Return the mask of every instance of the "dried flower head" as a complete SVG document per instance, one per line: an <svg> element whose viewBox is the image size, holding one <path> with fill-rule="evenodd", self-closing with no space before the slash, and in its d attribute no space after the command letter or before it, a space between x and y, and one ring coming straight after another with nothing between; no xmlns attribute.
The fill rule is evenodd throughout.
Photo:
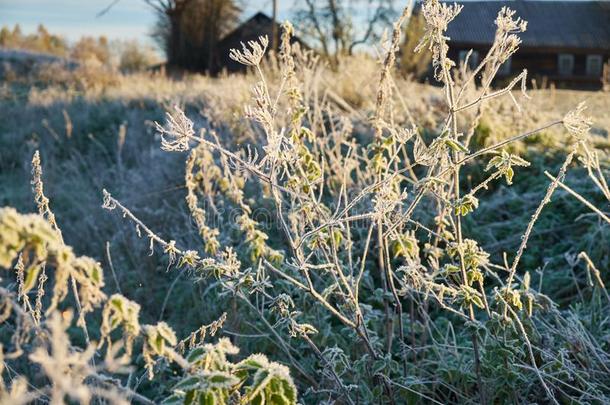
<svg viewBox="0 0 610 405"><path fill-rule="evenodd" d="M406 190L400 191L397 186L396 182L385 182L380 186L378 191L373 200L375 213L380 217L383 217L399 207L401 202L407 198L407 194Z"/></svg>
<svg viewBox="0 0 610 405"><path fill-rule="evenodd" d="M498 50L496 54L499 63L504 63L513 54L517 51L521 41L517 34L525 32L527 28L527 22L518 17L514 19L515 11L507 7L503 7L498 14L495 23L497 27L496 34L496 40L498 44Z"/></svg>
<svg viewBox="0 0 610 405"><path fill-rule="evenodd" d="M527 22L518 17L519 18L513 19L515 11L507 7L503 7L498 14L495 23L499 31L507 33L517 33L526 31L527 27Z"/></svg>
<svg viewBox="0 0 610 405"><path fill-rule="evenodd" d="M102 208L109 210L109 211L113 210L117 207L116 203L112 197L112 195L105 189L103 189L103 201Z"/></svg>
<svg viewBox="0 0 610 405"><path fill-rule="evenodd" d="M234 49L230 49L229 57L237 62L247 66L258 66L262 59L268 46L269 41L267 36L259 36L258 41L248 41L246 46L242 41L242 50Z"/></svg>
<svg viewBox="0 0 610 405"><path fill-rule="evenodd" d="M582 139L589 131L593 123L591 117L585 115L584 112L587 108L584 102L580 102L575 110L572 110L565 115L562 121L565 128L578 139Z"/></svg>
<svg viewBox="0 0 610 405"><path fill-rule="evenodd" d="M461 12L463 6L455 4L451 5L434 0L428 0L422 6L421 12L426 22L425 33L417 47L415 48L415 52L419 52L427 47L432 53L433 63L435 71L435 77L441 81L441 74L442 70L451 68L455 63L447 58L448 47L447 42L449 38L444 35L449 23Z"/></svg>
<svg viewBox="0 0 610 405"><path fill-rule="evenodd" d="M195 134L193 122L186 116L184 112L179 106L175 105L173 112L166 112L166 122L165 127L156 122L155 121L155 126L162 139L162 149L166 151L185 151L189 149L189 141Z"/></svg>

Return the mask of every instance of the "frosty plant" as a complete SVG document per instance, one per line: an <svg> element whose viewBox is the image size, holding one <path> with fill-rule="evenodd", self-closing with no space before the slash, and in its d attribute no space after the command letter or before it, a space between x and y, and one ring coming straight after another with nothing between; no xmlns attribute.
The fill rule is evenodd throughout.
<svg viewBox="0 0 610 405"><path fill-rule="evenodd" d="M171 379L173 385L163 391L166 403L275 404L318 403L605 403L610 396L607 378L610 362L604 332L606 303L597 302L591 313L576 315L583 308L561 309L541 291L542 277L527 259L534 235L558 190L578 200L600 221L600 233L607 231L608 213L565 183L570 172L579 162L598 191L610 201L604 155L590 138L591 120L582 104L561 118L491 142L477 142L484 110L505 98L516 111L525 109L527 71L521 72L503 87L491 86L501 66L517 51L527 24L505 6L497 13L494 43L474 69L451 59L447 28L465 6L426 0L419 9L426 26L417 51L429 51L441 98L432 123L420 123L409 109L394 72L401 36L414 7L408 4L381 45L378 80L366 116L324 87L324 65L315 54L292 41L293 25L283 24L279 53L267 59L268 38L260 37L230 51L230 57L250 69L251 100L241 114L248 142L236 142L210 112L206 128L195 128L189 107L173 106L162 123L154 123L163 151L184 154L184 196L197 242L187 247L185 239L148 226L114 193L103 189L103 207L129 220L153 252L163 255L168 272L185 272L223 305L223 316L180 337L163 319L148 325L141 323L139 305L120 293L105 293L101 265L66 246L43 191L39 155L34 160L34 187L40 215L24 215L5 207L0 212L0 266L13 270L17 289L0 291L17 336L7 357L20 358L24 342L45 341L32 357L49 379L43 395L85 402L97 397L148 400L110 378L136 361L146 377ZM556 169L542 177L541 200L531 207L513 245L500 239L501 252L489 250L480 216L492 191L519 184L533 157L521 153L522 141L550 130L567 134ZM602 266L587 251L566 253L573 266L582 266L587 287L594 297L606 297ZM74 301L78 323L87 339L79 352L71 344L55 345L53 336L64 336L73 319L59 310ZM2 387L1 398L40 398L17 379L11 388ZM98 318L99 338L96 343L85 326ZM227 323L227 335L239 342L240 350L226 337L215 339ZM274 363L257 351L273 354ZM78 389L67 393L67 383Z"/></svg>
<svg viewBox="0 0 610 405"><path fill-rule="evenodd" d="M354 143L347 121L336 121L332 107L307 91L316 67L310 56L290 43L291 25L285 25L279 58L280 78L267 77L261 65L268 42L264 36L230 52L231 58L254 69L259 79L253 87L253 106L246 107L245 114L263 134L267 144L235 150L223 145L213 130L196 135L184 113L178 109L169 116L166 126L157 125L166 151L182 151L194 144L187 163L187 202L204 241L208 259L159 239L117 202L108 199L147 232L152 244L158 244L198 273L213 274L264 323L291 364L308 381L313 380L291 354L285 333L304 342L325 369L323 383L339 400L351 403L380 389L390 403L413 391L425 399L427 394L409 388L404 379L411 375L426 341L432 338L428 314L433 305L462 321L469 332L473 355L472 372L480 401L487 404L492 396L481 366L483 351L499 342L500 336L490 332L490 324L498 321L502 329L511 332L525 348L523 362L543 387L547 401L557 403L557 385L539 361L522 317L532 317L540 295L518 276L520 261L536 222L557 188L570 189L562 182L573 158L579 152L590 176L606 196L608 190L596 153L586 140L590 124L581 106L563 118L474 151L471 147L472 138L486 102L507 95L520 108L513 92L518 85L525 96L525 70L504 88L493 89L490 84L501 66L517 51L527 24L506 7L497 14L495 41L479 65L456 80L456 63L448 57L449 41L444 32L463 7L430 0L421 5L427 29L417 50L431 50L435 76L443 86L447 115L438 125L435 138L425 142L417 126L405 128L394 117L392 71L403 25L410 17L412 6L406 7L384 48L377 98L371 124L374 135L371 145ZM474 238L464 236L462 221L483 204L476 195L502 178L509 186L528 161L506 150L511 144L562 123L576 139L559 172L554 177L526 229L512 263L494 263ZM315 341L323 326L293 303L298 296L311 300L310 311L327 311L360 343L350 347L337 347L346 366L339 371ZM245 237L242 247L250 254L234 254L231 238L222 237L224 229L209 229L197 194L230 202L244 212L236 224ZM249 216L256 202L245 199L243 189L250 183L274 206L281 241L273 248L268 237ZM460 173L472 162L483 162L488 177L465 191ZM379 292L375 311L363 295ZM356 387L348 381L362 367L362 382ZM435 211L432 219L419 208L422 203ZM328 117L318 117L319 110L328 110ZM607 216L597 208L592 209L607 221Z"/></svg>
<svg viewBox="0 0 610 405"><path fill-rule="evenodd" d="M420 10L426 22L426 31L416 51L430 50L436 79L442 84L447 114L437 125L433 139L425 140L416 124L406 127L396 119L392 73L403 25L411 17L412 5L406 7L384 47L374 112L369 123L373 137L370 144L355 143L348 120L336 118L334 106L309 91L317 68L315 59L291 43L292 26L285 24L278 61L280 75L269 77L261 63L269 41L264 36L230 52L231 58L253 69L259 81L252 87L252 105L245 108L245 117L252 121L252 131L262 131L261 144L238 149L225 146L212 128L197 135L181 109L169 114L165 126L157 123L164 151L191 150L187 163L187 203L204 242L200 253L181 249L157 236L108 194L106 206L118 207L150 237L151 245L159 245L201 276L212 274L260 320L296 372L315 390L327 390L336 401L352 403L382 395L384 401L400 403L409 395L431 399L414 376L428 341L436 339L429 315L434 307L446 312L466 330L473 361L468 365L480 403L491 403L494 393L486 386L492 383L482 368L483 357L509 333L520 348L522 367L538 379L546 401L557 404L559 385L536 355L541 350L531 342L532 326L524 324L545 302L529 283L518 276L522 257L537 220L558 187L569 188L562 182L577 152L593 180L607 196L608 189L595 152L586 140L590 124L581 106L561 119L472 151L472 139L486 103L506 95L520 108L514 93L516 87L525 96L526 71L521 73L504 88L494 89L490 84L501 66L519 49L520 35L528 25L505 6L497 15L495 41L478 66L458 77L456 63L448 57L450 41L445 34L448 26L463 7L432 0L424 1ZM561 124L576 137L559 172L552 176L545 195L524 232L512 262L495 263L471 235L464 236L463 222L484 203L476 195L503 179L510 186L521 168L530 165L525 159L507 150L511 144ZM238 243L222 228L212 229L206 224L207 212L202 208L201 197L232 204L243 213L234 224L245 238ZM270 238L249 215L263 200L273 206L278 237ZM339 322L350 344L336 343L331 349L318 346L330 337L322 334L326 322ZM475 161L484 165L486 178L465 190L462 172ZM297 361L290 347L301 344L310 351L322 369L310 371ZM256 189L262 201L243 198L247 187ZM320 373L325 377L319 384L311 373ZM608 216L593 208L606 221Z"/></svg>
<svg viewBox="0 0 610 405"><path fill-rule="evenodd" d="M21 214L9 207L0 208L0 267L14 270L17 283L17 293L0 286L1 314L0 325L14 330L7 346L2 347L2 372L12 372L14 363L26 360L38 366L46 382L38 387L32 385L23 377L13 379L11 386L0 385L0 403L30 403L37 400L61 405L67 401L84 404L94 402L121 404L135 402L149 404L155 403L124 385L118 377L128 373L135 358L134 345L140 351L149 379L155 378L159 360L176 364L185 380L202 379L200 384L190 385L186 397L214 404L265 402L296 404L296 389L286 367L270 361L263 355L250 356L238 364L225 363L219 366L222 371L198 361L197 350L207 350L211 345L204 342L208 329L212 336L222 327L224 317L195 331L188 338L192 354L185 359L182 354L185 345L166 322L149 325L140 325L140 306L119 293L108 297L101 289L105 286L101 264L88 257L76 255L70 246L65 245L61 232L44 191L40 155L36 151L33 161L33 188L40 214ZM180 253L183 265L194 265L198 259L195 253L179 252L173 242L165 244L165 251L171 258ZM86 346L81 348L74 343L68 331L75 323L84 331ZM181 384L165 402L185 401L185 385ZM90 325L99 325L100 343L91 342L88 332ZM237 348L222 340L215 351L237 353ZM79 314L78 320L74 322L68 296L71 291ZM44 299L49 278L54 281L49 300Z"/></svg>

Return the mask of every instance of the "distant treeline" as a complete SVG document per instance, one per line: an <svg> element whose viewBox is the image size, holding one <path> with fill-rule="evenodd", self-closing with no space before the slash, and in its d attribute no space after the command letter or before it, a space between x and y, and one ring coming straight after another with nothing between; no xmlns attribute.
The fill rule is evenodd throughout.
<svg viewBox="0 0 610 405"><path fill-rule="evenodd" d="M153 64L158 62L159 58L151 47L143 45L134 40L126 41L109 41L107 37L103 36L96 37L84 36L72 45L63 37L50 33L43 25L39 25L35 33L25 34L18 23L12 28L4 26L0 29L0 47L10 49L18 49L49 54L64 58L68 58L82 63L93 64L110 68L118 68L122 71L127 72L140 71Z"/></svg>

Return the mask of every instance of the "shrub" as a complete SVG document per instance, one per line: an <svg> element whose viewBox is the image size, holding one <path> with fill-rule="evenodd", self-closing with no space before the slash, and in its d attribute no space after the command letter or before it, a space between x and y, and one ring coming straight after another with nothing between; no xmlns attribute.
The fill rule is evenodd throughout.
<svg viewBox="0 0 610 405"><path fill-rule="evenodd" d="M124 44L121 51L120 55L119 68L122 73L132 73L144 71L158 61L159 58L154 55L154 51L141 45L134 41L131 41Z"/></svg>
<svg viewBox="0 0 610 405"><path fill-rule="evenodd" d="M73 59L86 64L99 65L104 65L108 66L110 63L110 52L108 40L103 36L98 38L88 37L83 37L72 47L70 55Z"/></svg>
<svg viewBox="0 0 610 405"><path fill-rule="evenodd" d="M139 316L140 306L119 294L114 294L109 298L101 291L104 286L103 272L99 263L88 257L75 255L71 247L66 246L44 193L39 153L33 159L33 190L40 214L22 215L12 208L0 208L0 266L8 270L14 262L17 284L17 294L0 286L3 312L2 323L14 330L10 353L3 353L3 359L14 361L27 356L30 362L38 364L49 383L30 392L25 378L15 379L10 387L1 386L0 395L2 402L19 403L49 399L51 403L63 403L68 400L87 403L94 399L116 403L126 403L130 400L147 403L152 402L110 379L112 373L126 373L133 353L134 341L141 340L141 349L149 379L155 378L155 362L161 359L177 363L185 374L164 403L190 403L195 400L215 404L226 404L237 399L245 403L256 402L261 403L296 404L296 389L286 367L267 360L264 355L251 356L236 364L228 363L225 354L237 354L238 349L227 340L221 340L215 345L196 343L193 337L189 344L193 349L185 359L178 351L184 349L186 343L178 340L173 330L164 321L153 325L140 325ZM70 288L78 316L76 324L84 333L85 347L83 351L74 346L68 331L72 324L72 309L59 311L59 306L65 304ZM103 306L101 322L87 322L86 315ZM49 304L44 309L45 283L50 279L54 281ZM99 327L100 343L96 345L90 338L91 325ZM223 323L222 319L210 326L212 336ZM102 355L102 349L106 349L103 361L96 364L95 355ZM35 303L30 302L29 293L36 288Z"/></svg>
<svg viewBox="0 0 610 405"><path fill-rule="evenodd" d="M59 36L51 34L48 31L42 24L38 26L36 33L28 35L23 35L21 28L17 23L11 31L6 25L0 29L0 47L12 49L21 49L46 53L62 57L67 55L69 48L65 40Z"/></svg>

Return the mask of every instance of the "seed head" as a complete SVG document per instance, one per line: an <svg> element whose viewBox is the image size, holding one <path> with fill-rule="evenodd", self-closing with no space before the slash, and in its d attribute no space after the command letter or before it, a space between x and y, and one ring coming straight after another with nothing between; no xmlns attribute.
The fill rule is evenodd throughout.
<svg viewBox="0 0 610 405"><path fill-rule="evenodd" d="M583 139L584 137L589 131L593 123L591 117L585 115L584 112L587 108L584 102L581 102L576 109L571 111L566 114L562 122L565 128L578 139Z"/></svg>
<svg viewBox="0 0 610 405"><path fill-rule="evenodd" d="M262 59L268 46L269 41L267 36L259 36L258 41L248 41L246 46L242 41L242 50L234 49L230 49L229 57L237 62L247 66L258 66Z"/></svg>
<svg viewBox="0 0 610 405"><path fill-rule="evenodd" d="M161 136L162 140L162 149L166 151L185 151L189 149L189 139L195 135L194 126L193 122L187 117L182 109L175 104L173 112L166 112L166 122L165 127L156 122L155 123L156 129Z"/></svg>

